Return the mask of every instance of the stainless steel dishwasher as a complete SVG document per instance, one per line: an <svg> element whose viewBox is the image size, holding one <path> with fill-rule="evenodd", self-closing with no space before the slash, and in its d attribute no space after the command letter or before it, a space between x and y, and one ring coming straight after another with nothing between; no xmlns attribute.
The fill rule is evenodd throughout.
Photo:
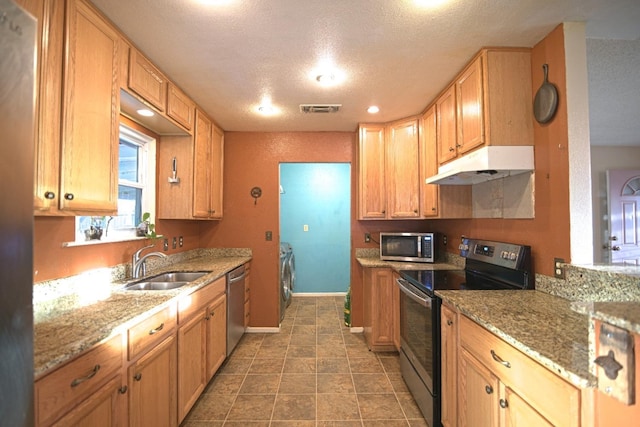
<svg viewBox="0 0 640 427"><path fill-rule="evenodd" d="M227 356L230 355L245 332L244 323L245 269L244 265L233 270L227 274L226 292L227 296Z"/></svg>

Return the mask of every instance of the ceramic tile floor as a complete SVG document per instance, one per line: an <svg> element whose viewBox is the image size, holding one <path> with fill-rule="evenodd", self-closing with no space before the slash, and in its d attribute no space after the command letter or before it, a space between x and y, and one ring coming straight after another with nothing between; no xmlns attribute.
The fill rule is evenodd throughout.
<svg viewBox="0 0 640 427"><path fill-rule="evenodd" d="M343 322L343 297L294 297L285 315L279 334L245 334L238 346L213 379L183 422L182 427L223 426L284 427L347 426L374 427L423 426L427 425L401 377L397 353L375 353L368 351L362 334L352 334Z"/></svg>

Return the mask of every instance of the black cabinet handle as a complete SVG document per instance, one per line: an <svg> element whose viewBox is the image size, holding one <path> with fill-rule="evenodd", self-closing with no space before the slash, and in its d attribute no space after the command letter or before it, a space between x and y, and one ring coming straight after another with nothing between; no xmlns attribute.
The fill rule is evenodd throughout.
<svg viewBox="0 0 640 427"><path fill-rule="evenodd" d="M493 393L493 389L491 385L486 385L485 388L485 390L487 394L491 394Z"/></svg>
<svg viewBox="0 0 640 427"><path fill-rule="evenodd" d="M66 193L64 196L65 199L70 201L74 199L74 197L73 193Z"/></svg>
<svg viewBox="0 0 640 427"><path fill-rule="evenodd" d="M504 399L500 399L499 403L500 407L504 409L508 407L508 402Z"/></svg>
<svg viewBox="0 0 640 427"><path fill-rule="evenodd" d="M134 380L136 381L140 381L141 379L141 373L136 373L138 374L134 375Z"/></svg>
<svg viewBox="0 0 640 427"><path fill-rule="evenodd" d="M44 195L45 198L50 200L55 198L55 193L50 191L46 191Z"/></svg>

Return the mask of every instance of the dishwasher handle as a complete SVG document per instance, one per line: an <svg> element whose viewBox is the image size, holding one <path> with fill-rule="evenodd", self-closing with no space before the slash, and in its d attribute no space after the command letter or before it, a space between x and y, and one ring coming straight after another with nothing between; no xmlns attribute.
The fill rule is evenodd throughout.
<svg viewBox="0 0 640 427"><path fill-rule="evenodd" d="M229 284L243 280L244 280L245 276L245 270L244 265L233 270L227 274L227 279Z"/></svg>

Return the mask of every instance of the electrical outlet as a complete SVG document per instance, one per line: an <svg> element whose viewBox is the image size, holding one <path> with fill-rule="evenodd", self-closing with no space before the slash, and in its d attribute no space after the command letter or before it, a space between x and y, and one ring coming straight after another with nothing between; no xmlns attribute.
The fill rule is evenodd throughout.
<svg viewBox="0 0 640 427"><path fill-rule="evenodd" d="M265 240L268 241L272 241L272 232L270 231L266 231L265 234Z"/></svg>
<svg viewBox="0 0 640 427"><path fill-rule="evenodd" d="M369 233L365 233L364 235L364 239L365 243L367 243L371 242L371 234Z"/></svg>
<svg viewBox="0 0 640 427"><path fill-rule="evenodd" d="M168 239L165 238L163 241L163 250L166 251L169 249L169 244Z"/></svg>
<svg viewBox="0 0 640 427"><path fill-rule="evenodd" d="M565 268L563 265L565 261L561 258L554 258L554 277L557 278L561 279L565 279Z"/></svg>
<svg viewBox="0 0 640 427"><path fill-rule="evenodd" d="M172 248L175 249L177 248L177 239L178 238L174 237L172 239Z"/></svg>
<svg viewBox="0 0 640 427"><path fill-rule="evenodd" d="M443 245L447 245L447 236L445 235L443 235Z"/></svg>
<svg viewBox="0 0 640 427"><path fill-rule="evenodd" d="M179 247L183 247L183 236L179 236L178 241Z"/></svg>

